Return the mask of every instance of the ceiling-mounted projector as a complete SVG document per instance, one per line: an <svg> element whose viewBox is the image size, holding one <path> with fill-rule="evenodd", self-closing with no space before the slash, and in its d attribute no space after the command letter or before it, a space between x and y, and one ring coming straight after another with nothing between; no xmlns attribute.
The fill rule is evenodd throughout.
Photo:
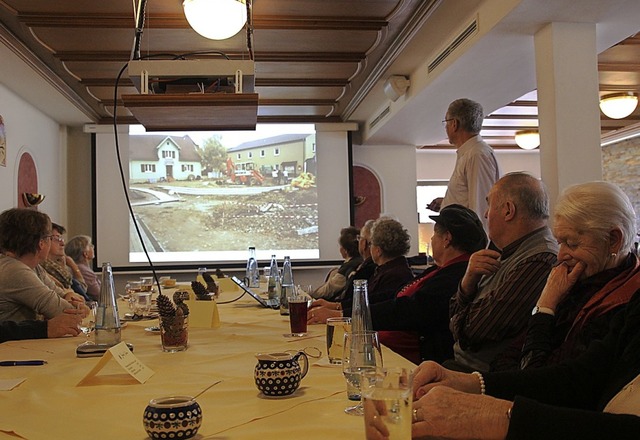
<svg viewBox="0 0 640 440"><path fill-rule="evenodd" d="M255 85L255 70L253 61L239 60L135 60L129 62L128 71L129 77L140 92L144 94L150 93L253 93Z"/></svg>
<svg viewBox="0 0 640 440"><path fill-rule="evenodd" d="M128 73L131 80L141 94L135 95L121 95L125 105L134 117L149 131L192 130L254 130L257 122L258 95L254 91L255 83L254 62L241 60L137 60L129 62Z"/></svg>

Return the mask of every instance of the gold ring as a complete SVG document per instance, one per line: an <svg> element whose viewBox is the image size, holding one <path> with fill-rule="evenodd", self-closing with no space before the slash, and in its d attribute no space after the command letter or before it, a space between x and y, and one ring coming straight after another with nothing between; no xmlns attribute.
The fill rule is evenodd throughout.
<svg viewBox="0 0 640 440"><path fill-rule="evenodd" d="M413 409L412 413L412 417L413 423L414 423L418 422L417 411L417 409Z"/></svg>

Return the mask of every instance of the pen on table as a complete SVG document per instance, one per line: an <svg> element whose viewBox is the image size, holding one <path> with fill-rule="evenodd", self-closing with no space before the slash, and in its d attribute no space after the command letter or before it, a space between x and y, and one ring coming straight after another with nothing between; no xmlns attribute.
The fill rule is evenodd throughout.
<svg viewBox="0 0 640 440"><path fill-rule="evenodd" d="M27 360L23 361L0 361L0 366L38 366L42 365L47 364L47 361L43 360Z"/></svg>

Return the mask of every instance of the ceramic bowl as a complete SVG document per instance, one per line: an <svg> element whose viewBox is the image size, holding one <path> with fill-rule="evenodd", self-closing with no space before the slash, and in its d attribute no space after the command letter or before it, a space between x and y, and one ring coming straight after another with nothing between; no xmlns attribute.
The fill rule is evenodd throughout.
<svg viewBox="0 0 640 440"><path fill-rule="evenodd" d="M200 406L193 397L185 396L170 396L157 399L152 399L145 409L143 417L144 428L151 439L188 439L195 436L202 423L202 412Z"/></svg>

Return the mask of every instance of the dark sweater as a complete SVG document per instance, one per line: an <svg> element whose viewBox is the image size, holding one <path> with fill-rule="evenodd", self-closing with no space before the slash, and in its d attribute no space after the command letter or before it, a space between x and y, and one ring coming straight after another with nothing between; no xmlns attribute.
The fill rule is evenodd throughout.
<svg viewBox="0 0 640 440"><path fill-rule="evenodd" d="M601 440L605 438L621 440L638 438L640 431L640 417L628 415L618 415L602 413L603 408L620 390L640 373L640 289L629 303L625 311L616 317L606 337L602 340L593 342L587 352L578 358L556 366L513 372L485 373L486 393L499 398L515 399L507 439L527 440L532 439L558 440L572 438L583 440Z"/></svg>
<svg viewBox="0 0 640 440"><path fill-rule="evenodd" d="M432 360L440 362L453 357L453 338L449 328L449 301L456 292L460 281L464 275L468 264L468 254L463 261L458 261L440 268L433 266L425 270L414 282L418 282L427 276L433 273L411 296L397 296L393 299L377 303L371 305L371 316L374 330L382 330L409 331L415 333L415 345L422 348L422 353L404 353L396 349L393 345L394 335L387 335L384 344L416 363L422 360Z"/></svg>
<svg viewBox="0 0 640 440"><path fill-rule="evenodd" d="M11 321L7 321L0 323L0 343L12 340L47 338L47 322L38 320L27 320L18 322Z"/></svg>

